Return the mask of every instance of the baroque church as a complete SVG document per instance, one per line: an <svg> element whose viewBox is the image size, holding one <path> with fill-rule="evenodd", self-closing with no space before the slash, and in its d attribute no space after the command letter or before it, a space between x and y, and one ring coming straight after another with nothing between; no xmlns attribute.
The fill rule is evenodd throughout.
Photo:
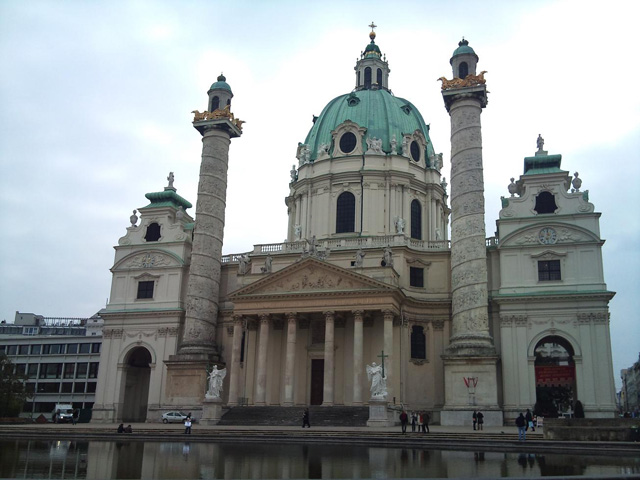
<svg viewBox="0 0 640 480"><path fill-rule="evenodd" d="M384 365L388 406L429 411L435 424L470 425L473 410L482 410L487 425L503 425L528 407L545 416L567 415L579 400L587 417L613 417L616 408L607 304L615 294L607 290L603 274L599 217L579 176L561 168L561 154L548 154L539 135L537 152L524 159L522 175L510 182L498 216L496 236L486 237L480 112L488 105L484 72L477 72L478 55L463 39L451 56L452 79L441 78L443 102L451 118L451 165L449 193L441 156L430 141L429 126L413 103L391 93L389 64L376 43L374 29L355 67L355 89L330 101L315 120L304 142L299 144L286 198L288 229L285 243L255 245L252 251L222 256L228 164L230 140L242 141L242 122L232 114L232 89L222 74L208 91L207 111L195 111L193 125L203 138L202 157L195 215L187 212L193 205L177 193L171 173L163 190L146 194L148 204L136 211L115 249L110 302L100 313L105 323L93 422L159 421L163 411L178 409L193 412L197 418L207 417L207 378L214 366L227 371L218 403L222 409L244 406L368 406L372 399L366 368L376 362Z"/></svg>

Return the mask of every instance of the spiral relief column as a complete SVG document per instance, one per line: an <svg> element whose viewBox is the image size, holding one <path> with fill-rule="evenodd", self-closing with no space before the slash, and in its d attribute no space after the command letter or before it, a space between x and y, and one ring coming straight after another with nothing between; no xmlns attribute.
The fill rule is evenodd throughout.
<svg viewBox="0 0 640 480"><path fill-rule="evenodd" d="M469 409L482 408L487 424L501 424L502 416L497 404L497 356L489 330L484 188L481 127L480 115L487 104L487 91L483 72L476 76L477 56L466 40L462 40L451 59L454 78L450 80L442 79L442 95L451 120L451 206L452 210L451 235L452 337L443 357L445 369L445 406L442 413L441 423L452 425L463 424ZM473 389L469 391L468 384L473 384Z"/></svg>
<svg viewBox="0 0 640 480"><path fill-rule="evenodd" d="M203 145L189 276L186 294L186 311L181 343L177 353L166 362L168 373L166 392L167 401L175 406L196 404L201 401L206 387L207 369L213 363L219 363L220 357L216 339L223 236L225 218L228 160L230 139L242 135L242 122L234 117L230 110L232 93L222 74L209 90L208 111L202 112L194 111L193 126L201 133Z"/></svg>

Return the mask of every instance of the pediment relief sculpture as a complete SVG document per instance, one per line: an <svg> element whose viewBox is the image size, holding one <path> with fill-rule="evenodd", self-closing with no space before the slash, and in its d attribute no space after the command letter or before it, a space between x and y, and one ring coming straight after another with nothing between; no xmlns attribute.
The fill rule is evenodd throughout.
<svg viewBox="0 0 640 480"><path fill-rule="evenodd" d="M141 252L128 257L121 261L115 268L116 270L121 269L134 269L138 268L142 269L146 269L162 267L179 265L179 261L171 256L157 251L150 252Z"/></svg>

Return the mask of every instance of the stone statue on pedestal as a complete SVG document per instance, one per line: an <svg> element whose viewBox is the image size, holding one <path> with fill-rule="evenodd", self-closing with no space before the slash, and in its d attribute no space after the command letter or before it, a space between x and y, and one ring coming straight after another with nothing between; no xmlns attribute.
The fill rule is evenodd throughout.
<svg viewBox="0 0 640 480"><path fill-rule="evenodd" d="M225 377L227 372L226 368L219 370L217 366L218 365L214 365L208 376L208 389L205 395L205 398L210 399L219 399L221 395L222 391L223 381Z"/></svg>
<svg viewBox="0 0 640 480"><path fill-rule="evenodd" d="M383 376L382 365L377 365L374 361L371 365L367 365L366 369L369 381L371 381L371 398L381 399L387 397L386 376Z"/></svg>

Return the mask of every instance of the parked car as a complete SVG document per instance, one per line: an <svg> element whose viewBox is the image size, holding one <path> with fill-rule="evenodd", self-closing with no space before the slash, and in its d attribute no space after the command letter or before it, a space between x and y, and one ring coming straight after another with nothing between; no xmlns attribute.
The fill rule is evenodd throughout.
<svg viewBox="0 0 640 480"><path fill-rule="evenodd" d="M187 414L179 411L170 411L162 414L162 422L166 424L169 423L183 423L186 418L187 418ZM192 422L195 423L196 419L192 417Z"/></svg>
<svg viewBox="0 0 640 480"><path fill-rule="evenodd" d="M72 422L73 418L73 408L71 404L56 404L54 409L52 413L52 422L57 423Z"/></svg>

